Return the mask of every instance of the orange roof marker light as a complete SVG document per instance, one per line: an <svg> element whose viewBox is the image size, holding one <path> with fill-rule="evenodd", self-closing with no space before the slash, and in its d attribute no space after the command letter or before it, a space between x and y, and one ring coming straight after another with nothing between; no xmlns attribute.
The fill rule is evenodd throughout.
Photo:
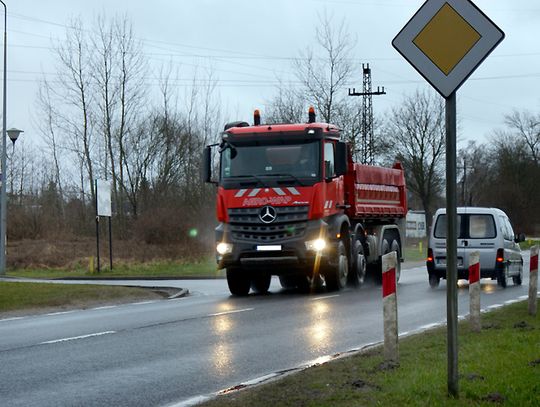
<svg viewBox="0 0 540 407"><path fill-rule="evenodd" d="M254 109L254 125L256 126L260 125L261 121L260 112L257 108L255 111Z"/></svg>
<svg viewBox="0 0 540 407"><path fill-rule="evenodd" d="M308 112L308 123L314 123L316 120L315 110L313 106L310 106Z"/></svg>

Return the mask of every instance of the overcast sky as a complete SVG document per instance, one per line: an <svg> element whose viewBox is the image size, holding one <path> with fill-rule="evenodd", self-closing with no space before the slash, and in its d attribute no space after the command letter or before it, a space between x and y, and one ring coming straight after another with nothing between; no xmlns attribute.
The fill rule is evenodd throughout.
<svg viewBox="0 0 540 407"><path fill-rule="evenodd" d="M156 0L143 2L138 0L6 0L8 8L8 126L25 129L24 137L34 141L37 132L35 106L38 83L43 74L52 79L55 71L51 45L64 37L66 26L72 17L80 17L89 29L97 15L127 15L132 23L136 37L143 42L145 55L156 74L161 64L171 60L179 66L186 86L196 66L201 72L210 67L219 81L218 91L230 119L251 120L252 109L260 108L264 114L264 103L276 93L277 77L292 78L291 59L313 42L318 16L326 11L334 16L334 22L346 21L350 32L357 40L353 56L359 74L351 87L362 88L361 62L369 62L372 69L373 87L384 86L388 95L373 97L375 115L382 115L401 102L403 95L431 86L391 47L391 41L424 2L420 0L183 0ZM514 109L540 111L540 0L478 0L474 2L505 32L506 38L458 91L458 117L462 142L476 139L482 141L495 129L503 126L504 115ZM149 79L149 83L157 84L156 80Z"/></svg>

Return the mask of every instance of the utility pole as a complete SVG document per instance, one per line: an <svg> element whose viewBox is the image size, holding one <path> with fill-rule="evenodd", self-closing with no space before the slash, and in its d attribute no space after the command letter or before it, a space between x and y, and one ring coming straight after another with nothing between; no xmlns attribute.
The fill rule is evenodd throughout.
<svg viewBox="0 0 540 407"><path fill-rule="evenodd" d="M371 70L369 64L362 64L363 72L363 92L356 92L355 88L349 89L348 96L362 96L361 138L360 151L360 155L359 159L362 164L373 164L374 159L373 132L373 111L372 96L386 94L384 87L381 89L377 86L377 91L373 92L372 89ZM355 154L357 153L356 141L354 144Z"/></svg>

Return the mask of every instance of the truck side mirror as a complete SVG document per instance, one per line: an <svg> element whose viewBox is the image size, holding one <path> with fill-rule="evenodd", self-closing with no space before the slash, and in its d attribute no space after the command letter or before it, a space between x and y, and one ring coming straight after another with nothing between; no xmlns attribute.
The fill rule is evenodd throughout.
<svg viewBox="0 0 540 407"><path fill-rule="evenodd" d="M206 146L203 153L203 160L202 173L203 181L207 183L214 183L216 182L212 180L212 146Z"/></svg>
<svg viewBox="0 0 540 407"><path fill-rule="evenodd" d="M337 176L345 175L347 172L348 157L347 144L344 142L337 142L336 145L336 154L335 171Z"/></svg>

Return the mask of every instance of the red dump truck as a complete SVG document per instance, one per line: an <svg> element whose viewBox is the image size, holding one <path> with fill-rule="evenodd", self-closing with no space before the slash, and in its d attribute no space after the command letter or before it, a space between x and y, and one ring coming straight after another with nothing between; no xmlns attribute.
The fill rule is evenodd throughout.
<svg viewBox="0 0 540 407"><path fill-rule="evenodd" d="M324 281L328 290L339 290L347 284L358 285L363 282L367 270L373 271L376 280L381 279L381 255L395 250L401 260L407 202L407 195L404 174L401 164L397 163L391 168L360 164L353 162L350 146L340 139L340 129L332 124L316 123L314 110L310 107L308 124L261 124L258 110L254 116L254 126L244 122L234 122L226 125L219 144L206 147L203 157L204 179L217 185L217 208L216 249L219 268L225 268L230 293L239 296L247 295L250 290L261 293L268 292L272 275L278 275L282 287L306 290ZM213 147L219 150L219 174L213 174ZM399 278L400 266L395 272Z"/></svg>

